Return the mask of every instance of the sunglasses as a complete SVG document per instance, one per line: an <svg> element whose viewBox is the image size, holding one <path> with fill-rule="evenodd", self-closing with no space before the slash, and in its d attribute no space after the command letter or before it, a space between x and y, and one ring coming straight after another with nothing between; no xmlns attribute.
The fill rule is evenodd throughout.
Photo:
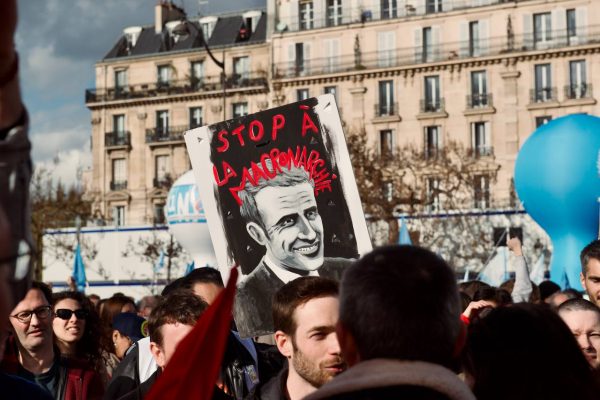
<svg viewBox="0 0 600 400"><path fill-rule="evenodd" d="M81 309L76 310L64 309L57 309L55 312L55 316L59 318L64 320L68 320L71 319L72 315L75 314L75 316L78 320L85 319L87 318L89 314L87 310Z"/></svg>

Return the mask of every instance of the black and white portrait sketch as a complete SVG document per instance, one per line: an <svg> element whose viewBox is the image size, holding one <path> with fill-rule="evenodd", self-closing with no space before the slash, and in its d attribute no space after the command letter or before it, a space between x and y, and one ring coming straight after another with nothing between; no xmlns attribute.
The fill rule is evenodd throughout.
<svg viewBox="0 0 600 400"><path fill-rule="evenodd" d="M238 285L235 307L235 321L242 337L272 333L271 301L273 294L286 283L300 276L322 276L339 280L346 266L355 258L368 251L371 247L334 98L330 94L194 130L186 133L186 141L205 210L218 263L223 275L227 275L232 265L239 265L243 275Z"/></svg>

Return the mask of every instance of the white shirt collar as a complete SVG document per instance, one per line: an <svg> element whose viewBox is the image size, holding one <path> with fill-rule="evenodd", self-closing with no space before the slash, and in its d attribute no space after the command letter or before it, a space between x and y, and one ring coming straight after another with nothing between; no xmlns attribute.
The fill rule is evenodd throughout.
<svg viewBox="0 0 600 400"><path fill-rule="evenodd" d="M270 268L273 272L279 279L285 283L287 283L300 277L303 276L288 270L281 267L271 260L266 253L262 260L268 268ZM318 270L308 272L310 273L306 276L319 276Z"/></svg>

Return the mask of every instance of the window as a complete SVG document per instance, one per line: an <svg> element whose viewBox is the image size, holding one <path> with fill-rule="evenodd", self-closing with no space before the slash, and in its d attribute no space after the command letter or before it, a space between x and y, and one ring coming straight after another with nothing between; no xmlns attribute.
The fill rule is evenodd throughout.
<svg viewBox="0 0 600 400"><path fill-rule="evenodd" d="M577 44L576 40L577 36L576 17L576 9L569 9L566 11L567 33L567 40L568 44Z"/></svg>
<svg viewBox="0 0 600 400"><path fill-rule="evenodd" d="M201 21L200 23L203 35L205 40L209 40L216 25L217 19L211 19L207 21L202 21L204 18Z"/></svg>
<svg viewBox="0 0 600 400"><path fill-rule="evenodd" d="M396 31L389 31L387 32L378 32L378 67L390 67L396 65Z"/></svg>
<svg viewBox="0 0 600 400"><path fill-rule="evenodd" d="M426 210L432 212L438 211L441 209L440 192L439 193L440 186L440 182L439 178L433 177L427 177L426 180Z"/></svg>
<svg viewBox="0 0 600 400"><path fill-rule="evenodd" d="M169 169L169 155L158 155L155 159L155 178L154 187L163 187L168 184L170 178Z"/></svg>
<svg viewBox="0 0 600 400"><path fill-rule="evenodd" d="M121 226L125 225L125 206L116 206L114 207L113 208L113 218L115 226Z"/></svg>
<svg viewBox="0 0 600 400"><path fill-rule="evenodd" d="M233 106L233 118L244 116L248 114L248 103L246 102L241 102L239 103L233 103L232 108Z"/></svg>
<svg viewBox="0 0 600 400"><path fill-rule="evenodd" d="M340 40L336 38L337 39L325 39L323 42L325 54L328 56L325 58L324 73L330 73L335 72L339 70L340 56L339 52L340 46Z"/></svg>
<svg viewBox="0 0 600 400"><path fill-rule="evenodd" d="M398 14L397 0L380 0L381 15L381 19L386 19L395 18L399 15Z"/></svg>
<svg viewBox="0 0 600 400"><path fill-rule="evenodd" d="M160 111L156 111L156 131L159 136L168 136L169 130L169 114L168 110L158 110Z"/></svg>
<svg viewBox="0 0 600 400"><path fill-rule="evenodd" d="M476 122L471 124L472 134L472 149L474 157L479 157L488 156L492 154L491 140L490 129L490 122Z"/></svg>
<svg viewBox="0 0 600 400"><path fill-rule="evenodd" d="M546 13L534 14L534 43L536 47L543 47L543 43L544 44L552 39L551 12Z"/></svg>
<svg viewBox="0 0 600 400"><path fill-rule="evenodd" d="M380 131L380 156L383 158L390 158L393 154L393 130L388 129Z"/></svg>
<svg viewBox="0 0 600 400"><path fill-rule="evenodd" d="M479 21L473 21L469 23L469 56L473 57L477 57L481 55L480 48L480 36Z"/></svg>
<svg viewBox="0 0 600 400"><path fill-rule="evenodd" d="M301 101L309 98L309 90L305 88L301 89L298 89L296 93L297 95L297 101Z"/></svg>
<svg viewBox="0 0 600 400"><path fill-rule="evenodd" d="M112 159L112 175L111 190L121 190L127 188L127 170L126 159L122 158Z"/></svg>
<svg viewBox="0 0 600 400"><path fill-rule="evenodd" d="M543 125L547 124L548 122L552 120L552 116L540 116L535 118L536 129Z"/></svg>
<svg viewBox="0 0 600 400"><path fill-rule="evenodd" d="M485 71L472 71L471 74L471 98L470 107L473 108L481 107L485 107L489 105L488 100L487 90L486 73Z"/></svg>
<svg viewBox="0 0 600 400"><path fill-rule="evenodd" d="M422 62L429 62L433 60L433 56L432 29L431 27L425 27L422 31Z"/></svg>
<svg viewBox="0 0 600 400"><path fill-rule="evenodd" d="M586 71L586 64L585 60L577 60L569 62L569 72L570 84L568 88L567 98L572 99L577 99L586 97L587 92Z"/></svg>
<svg viewBox="0 0 600 400"><path fill-rule="evenodd" d="M553 98L552 94L551 73L551 64L540 64L535 66L535 77L534 102L544 102L551 101Z"/></svg>
<svg viewBox="0 0 600 400"><path fill-rule="evenodd" d="M379 103L376 110L377 116L386 116L395 115L394 110L394 98L393 83L392 79L387 81L379 81Z"/></svg>
<svg viewBox="0 0 600 400"><path fill-rule="evenodd" d="M333 94L337 104L338 102L337 91L337 87L335 86L327 86L325 87L324 88L324 93L327 94ZM339 107L339 104L338 105Z"/></svg>
<svg viewBox="0 0 600 400"><path fill-rule="evenodd" d="M158 66L157 73L158 78L157 81L159 87L165 87L169 85L170 81L170 75L171 69L170 65L161 65L163 66Z"/></svg>
<svg viewBox="0 0 600 400"><path fill-rule="evenodd" d="M313 1L304 1L299 4L300 29L301 30L305 30L314 28L313 9Z"/></svg>
<svg viewBox="0 0 600 400"><path fill-rule="evenodd" d="M113 115L113 131L115 136L119 138L120 138L124 137L126 133L125 124L125 115L123 114L119 114L117 115Z"/></svg>
<svg viewBox="0 0 600 400"><path fill-rule="evenodd" d="M327 11L326 9L327 15L326 14L327 21L327 26L334 26L338 25L342 23L342 0L327 0Z"/></svg>
<svg viewBox="0 0 600 400"><path fill-rule="evenodd" d="M431 76L425 77L425 91L424 112L436 112L441 110L440 92L439 83L439 76Z"/></svg>
<svg viewBox="0 0 600 400"><path fill-rule="evenodd" d="M474 188L474 208L485 209L490 207L490 180L488 176L484 175L476 175L473 180Z"/></svg>
<svg viewBox="0 0 600 400"><path fill-rule="evenodd" d="M305 75L305 73L309 72L310 46L308 43L297 43L289 45L289 54L290 66L293 66L293 70L290 75L299 76Z"/></svg>
<svg viewBox="0 0 600 400"><path fill-rule="evenodd" d="M164 224L165 222L164 204L154 204L154 223L157 224Z"/></svg>
<svg viewBox="0 0 600 400"><path fill-rule="evenodd" d="M194 89L199 89L202 85L204 77L204 63L201 61L195 61L191 63L191 74L190 72L191 80L191 84Z"/></svg>
<svg viewBox="0 0 600 400"><path fill-rule="evenodd" d="M127 71L125 70L118 70L116 71L115 72L115 94L117 97L127 92Z"/></svg>
<svg viewBox="0 0 600 400"><path fill-rule="evenodd" d="M442 0L426 0L426 13L434 13L441 12L442 10Z"/></svg>
<svg viewBox="0 0 600 400"><path fill-rule="evenodd" d="M237 57L233 59L233 68L234 78L237 83L240 83L240 80L247 80L249 77L249 57Z"/></svg>
<svg viewBox="0 0 600 400"><path fill-rule="evenodd" d="M440 126L426 126L425 129L425 138L424 155L426 159L431 159L437 157L440 143Z"/></svg>
<svg viewBox="0 0 600 400"><path fill-rule="evenodd" d="M202 111L202 107L191 107L189 110L189 125L190 129L204 125L203 124Z"/></svg>

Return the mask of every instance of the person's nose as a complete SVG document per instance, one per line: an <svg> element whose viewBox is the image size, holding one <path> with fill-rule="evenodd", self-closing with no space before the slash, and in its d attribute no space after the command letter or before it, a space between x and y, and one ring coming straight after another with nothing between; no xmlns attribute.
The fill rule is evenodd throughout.
<svg viewBox="0 0 600 400"><path fill-rule="evenodd" d="M300 216L299 221L298 219L298 224L300 232L299 237L302 239L306 240L311 241L315 240L317 236L316 232L308 219L304 216Z"/></svg>
<svg viewBox="0 0 600 400"><path fill-rule="evenodd" d="M341 350L337 336L338 335L334 332L328 335L328 349L329 353L335 355L339 355L341 354Z"/></svg>
<svg viewBox="0 0 600 400"><path fill-rule="evenodd" d="M579 335L579 337L577 339L579 345L582 350L588 350L593 349L593 347L588 335L582 334L583 335Z"/></svg>

